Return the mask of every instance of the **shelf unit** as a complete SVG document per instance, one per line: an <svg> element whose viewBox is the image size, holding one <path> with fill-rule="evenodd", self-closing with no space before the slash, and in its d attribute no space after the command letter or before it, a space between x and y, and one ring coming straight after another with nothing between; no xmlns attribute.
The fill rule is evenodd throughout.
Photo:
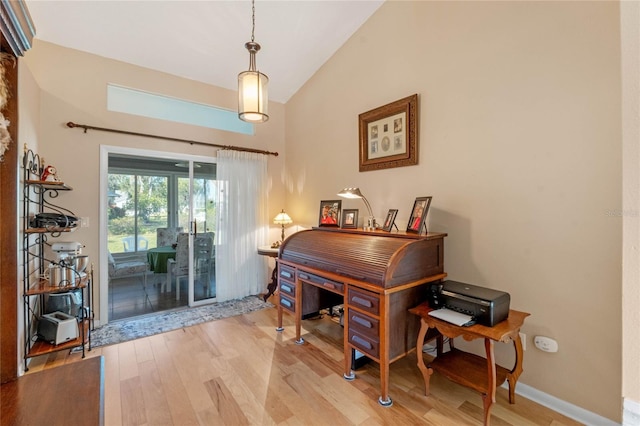
<svg viewBox="0 0 640 426"><path fill-rule="evenodd" d="M63 182L41 180L44 163L40 156L25 147L23 160L22 227L23 243L22 247L23 273L23 294L25 346L24 351L24 368L28 372L28 359L58 351L79 348L84 359L86 347L91 351L91 335L93 310L92 299L93 267L91 266L86 273L80 274L76 273L76 278L64 286L53 285L44 277L46 267L50 264L59 262L45 257L45 247L50 245L49 240L65 235L76 230L75 226L60 226L56 224L41 226L34 219L35 215L43 213L55 213L68 216L76 216L70 211L53 203L63 192L74 190ZM78 338L56 345L37 338L37 322L45 312L45 296L55 293L62 293L79 290L81 307L78 313Z"/></svg>

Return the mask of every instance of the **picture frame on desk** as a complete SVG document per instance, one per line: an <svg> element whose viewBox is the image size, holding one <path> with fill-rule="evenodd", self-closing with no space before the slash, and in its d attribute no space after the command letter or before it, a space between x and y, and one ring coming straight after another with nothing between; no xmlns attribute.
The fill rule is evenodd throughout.
<svg viewBox="0 0 640 426"><path fill-rule="evenodd" d="M320 202L319 217L319 227L338 227L340 223L341 215L341 200L323 200Z"/></svg>
<svg viewBox="0 0 640 426"><path fill-rule="evenodd" d="M358 219L359 209L345 209L342 213L342 217L341 228L357 228L358 223Z"/></svg>
<svg viewBox="0 0 640 426"><path fill-rule="evenodd" d="M377 170L418 164L418 95L414 94L366 112L359 115L359 171Z"/></svg>
<svg viewBox="0 0 640 426"><path fill-rule="evenodd" d="M425 222L432 198L430 195L426 197L417 197L414 202L413 206L411 210L411 214L408 222L406 232L409 233L415 233L420 234L423 228L425 228L425 235L427 232Z"/></svg>
<svg viewBox="0 0 640 426"><path fill-rule="evenodd" d="M389 210L386 216L382 229L383 231L390 232L392 228L395 224L395 221L398 211L397 209L389 209Z"/></svg>

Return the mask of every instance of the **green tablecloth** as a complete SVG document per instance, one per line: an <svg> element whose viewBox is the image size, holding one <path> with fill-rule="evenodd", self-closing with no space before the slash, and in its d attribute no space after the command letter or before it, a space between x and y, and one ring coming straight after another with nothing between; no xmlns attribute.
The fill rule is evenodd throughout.
<svg viewBox="0 0 640 426"><path fill-rule="evenodd" d="M167 273L167 259L175 259L176 255L176 250L170 246L164 246L162 247L152 248L147 251L147 257L150 268L150 270L156 273Z"/></svg>

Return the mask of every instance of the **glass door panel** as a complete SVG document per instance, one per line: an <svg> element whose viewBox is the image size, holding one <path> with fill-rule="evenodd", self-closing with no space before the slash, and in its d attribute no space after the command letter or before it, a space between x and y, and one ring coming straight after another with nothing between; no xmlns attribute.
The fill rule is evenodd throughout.
<svg viewBox="0 0 640 426"><path fill-rule="evenodd" d="M178 214L180 225L190 230L189 245L189 263L188 288L189 305L194 306L209 303L215 300L215 243L216 187L216 164L193 161L189 178L184 177L178 178Z"/></svg>

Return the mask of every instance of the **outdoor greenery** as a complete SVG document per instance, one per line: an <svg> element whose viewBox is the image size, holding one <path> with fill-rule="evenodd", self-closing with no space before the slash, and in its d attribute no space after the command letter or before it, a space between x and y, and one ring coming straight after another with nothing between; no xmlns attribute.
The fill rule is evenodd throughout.
<svg viewBox="0 0 640 426"><path fill-rule="evenodd" d="M168 176L142 175L127 173L110 173L108 179L109 206L108 217L108 247L111 252L120 252L124 251L123 239L135 236L146 239L149 248L156 247L156 228L168 226ZM206 178L194 178L194 201L195 219L198 225L198 232L211 231L215 223L214 181ZM178 189L178 222L185 230L189 228L188 224L189 212L189 178L178 177L177 181ZM207 229L201 229L202 223L207 223Z"/></svg>

